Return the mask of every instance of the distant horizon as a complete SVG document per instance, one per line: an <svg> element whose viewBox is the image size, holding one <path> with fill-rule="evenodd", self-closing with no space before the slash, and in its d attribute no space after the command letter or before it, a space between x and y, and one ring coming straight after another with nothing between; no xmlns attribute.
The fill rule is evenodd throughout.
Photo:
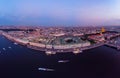
<svg viewBox="0 0 120 78"><path fill-rule="evenodd" d="M62 26L58 25L59 26L55 25L48 26L46 25L47 26L43 25L0 25L0 27L120 27L120 25L110 25L102 26L104 25L99 26L101 25L97 26L91 26L93 25L87 26L81 26L79 25L71 26L63 25L65 26L61 25Z"/></svg>

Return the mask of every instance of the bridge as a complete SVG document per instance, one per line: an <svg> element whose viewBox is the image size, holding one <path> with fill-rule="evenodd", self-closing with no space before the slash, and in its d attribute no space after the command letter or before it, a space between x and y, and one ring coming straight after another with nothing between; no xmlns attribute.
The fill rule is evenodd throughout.
<svg viewBox="0 0 120 78"><path fill-rule="evenodd" d="M120 46L115 44L105 43L106 46L113 47L117 49L118 50L120 50Z"/></svg>
<svg viewBox="0 0 120 78"><path fill-rule="evenodd" d="M87 50L99 47L104 45L104 43L99 43L89 46L81 48L81 50Z"/></svg>

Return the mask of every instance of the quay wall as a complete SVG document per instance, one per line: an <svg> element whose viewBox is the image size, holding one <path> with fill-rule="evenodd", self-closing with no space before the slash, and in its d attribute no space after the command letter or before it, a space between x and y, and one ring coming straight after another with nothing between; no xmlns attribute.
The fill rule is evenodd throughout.
<svg viewBox="0 0 120 78"><path fill-rule="evenodd" d="M42 51L46 51L48 48L48 50L52 50L56 51L63 50L63 53L65 50L65 52L69 51L73 51L74 48L80 48L81 50L85 50L95 48L97 47L89 47L91 44L88 42L81 43L79 44L65 45L48 45L47 43L47 45L39 43L37 43L26 41L20 40L22 39L15 38L5 33L1 34L6 37L8 39L17 43L22 44L20 45L25 45L29 48L36 50Z"/></svg>

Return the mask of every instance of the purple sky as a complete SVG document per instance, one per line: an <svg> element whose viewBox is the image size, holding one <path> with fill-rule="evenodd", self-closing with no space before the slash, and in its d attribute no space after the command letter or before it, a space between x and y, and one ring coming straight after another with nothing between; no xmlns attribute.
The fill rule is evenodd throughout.
<svg viewBox="0 0 120 78"><path fill-rule="evenodd" d="M0 25L41 25L45 26L58 25L72 26L81 25L81 26L86 25L120 25L120 0L0 0Z"/></svg>

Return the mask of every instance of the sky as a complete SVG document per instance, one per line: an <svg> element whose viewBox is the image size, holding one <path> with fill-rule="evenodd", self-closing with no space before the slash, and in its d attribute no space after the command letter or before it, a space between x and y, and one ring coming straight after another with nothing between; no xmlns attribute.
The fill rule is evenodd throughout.
<svg viewBox="0 0 120 78"><path fill-rule="evenodd" d="M83 26L88 26L93 25L97 26L102 25L120 25L120 0L0 0L0 25L33 25L50 26L78 26L76 25Z"/></svg>

